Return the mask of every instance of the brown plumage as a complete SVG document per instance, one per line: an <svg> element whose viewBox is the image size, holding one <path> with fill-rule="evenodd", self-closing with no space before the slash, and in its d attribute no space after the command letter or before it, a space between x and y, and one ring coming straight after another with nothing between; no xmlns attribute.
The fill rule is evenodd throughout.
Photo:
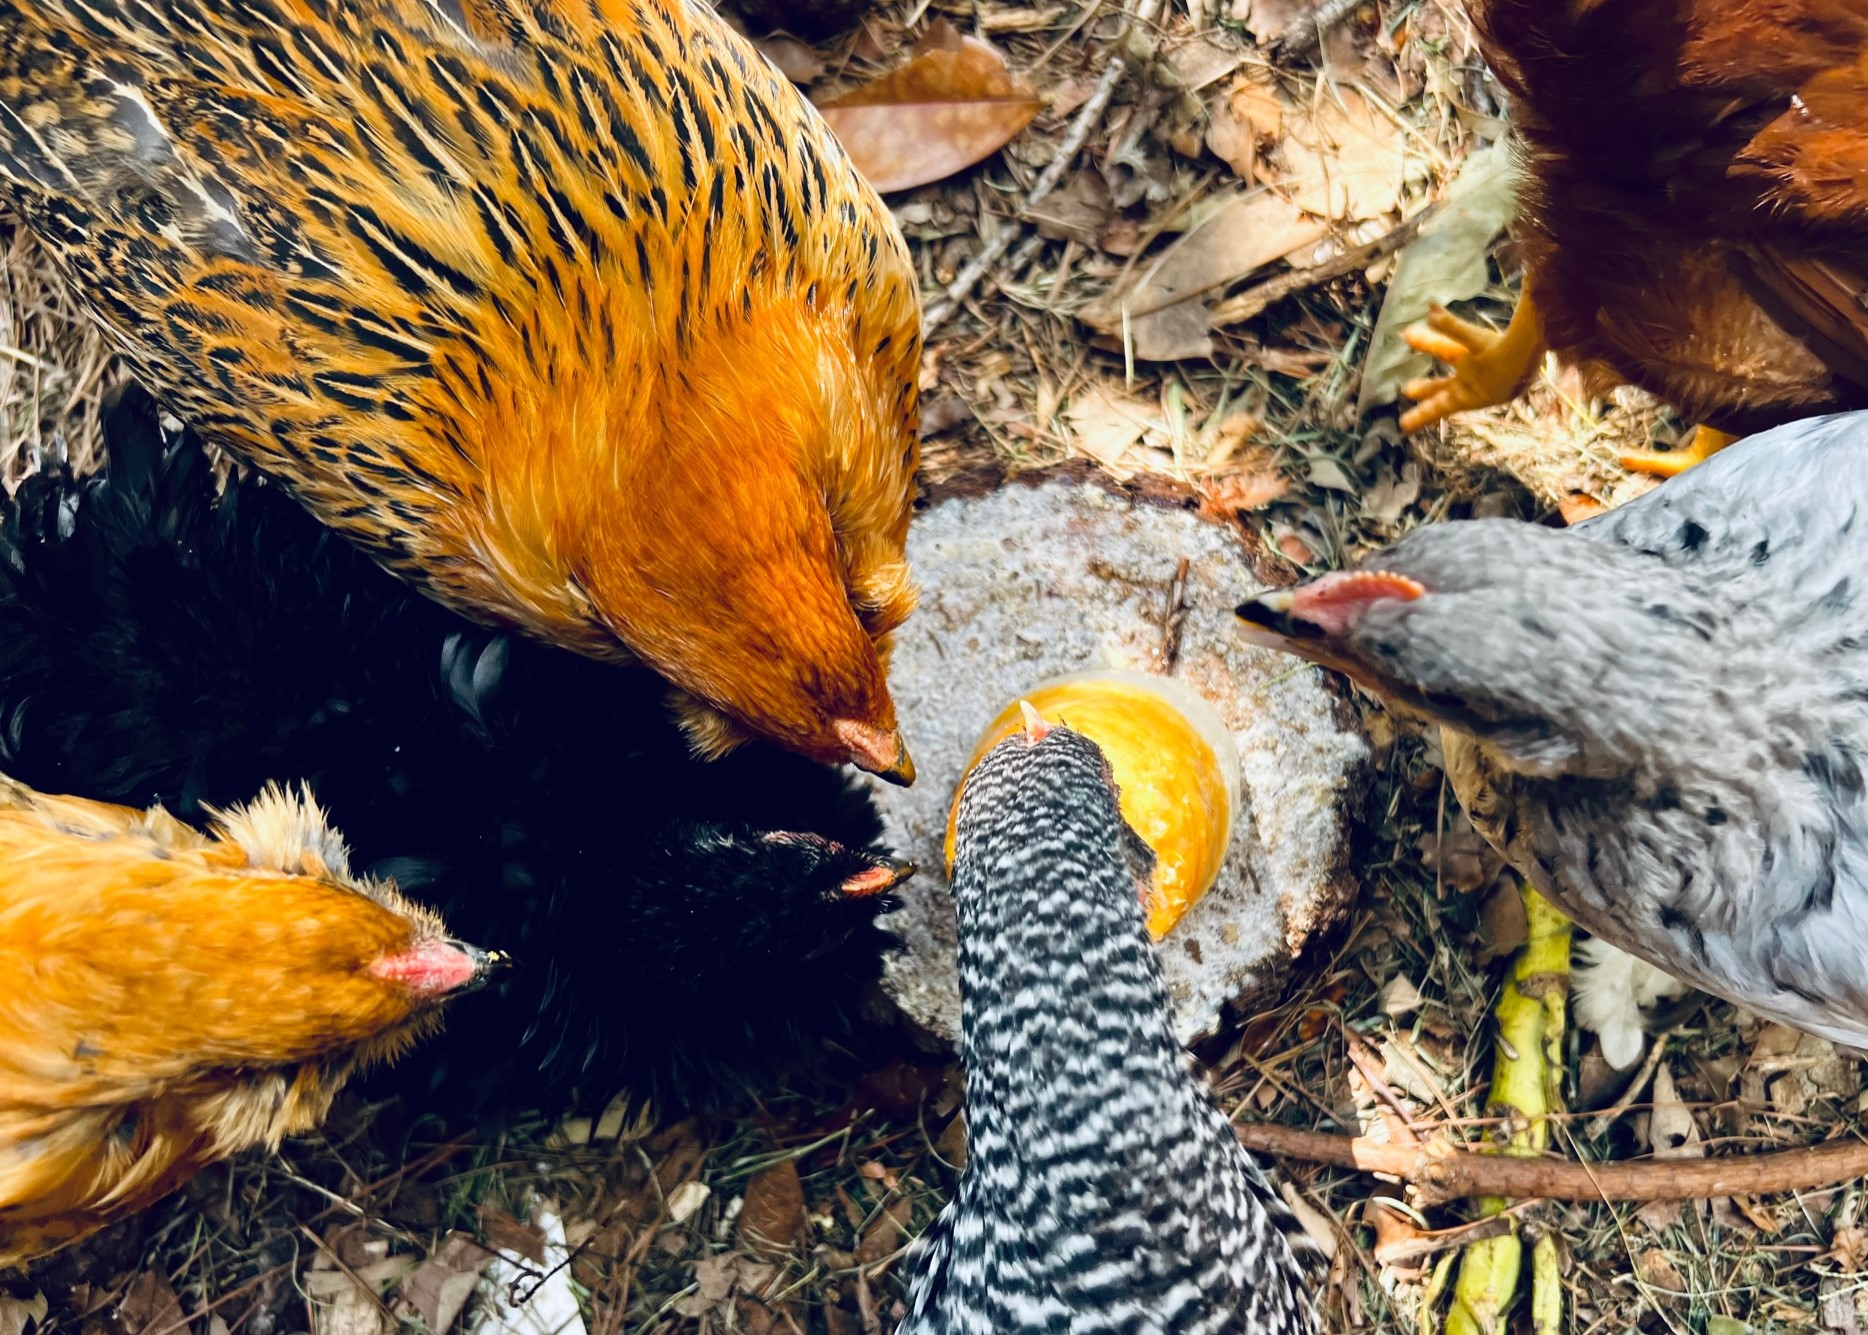
<svg viewBox="0 0 1868 1335"><path fill-rule="evenodd" d="M1525 258L1525 300L1501 341L1438 313L1416 345L1455 358L1455 376L1406 387L1422 404L1403 418L1411 430L1456 409L1507 399L1546 346L1606 382L1621 379L1648 390L1719 433L1742 436L1814 412L1868 406L1868 8L1852 0L1473 0L1473 14L1487 60L1508 92L1526 174L1516 232Z"/></svg>
<svg viewBox="0 0 1868 1335"><path fill-rule="evenodd" d="M56 1249L172 1192L208 1162L315 1127L350 1073L369 1062L391 1059L437 1022L441 999L478 980L495 958L446 939L439 921L384 886L351 877L342 842L309 799L271 788L205 836L156 808L146 812L70 797L47 796L0 777L0 976L8 980L0 1005L0 1269Z"/></svg>
<svg viewBox="0 0 1868 1335"><path fill-rule="evenodd" d="M146 380L212 437L286 483L317 515L455 608L600 658L641 657L675 683L696 746L717 753L748 729L813 757L911 778L884 675L889 636L913 606L903 551L916 461L919 316L915 276L893 222L816 115L772 68L703 6L672 0L173 0L134 7L98 0L0 1L0 189L57 256Z"/></svg>

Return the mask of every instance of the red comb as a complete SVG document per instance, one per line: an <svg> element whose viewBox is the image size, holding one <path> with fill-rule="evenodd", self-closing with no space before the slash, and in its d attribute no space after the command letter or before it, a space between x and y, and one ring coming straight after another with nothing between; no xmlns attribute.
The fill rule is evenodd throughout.
<svg viewBox="0 0 1868 1335"><path fill-rule="evenodd" d="M1319 627L1329 634L1340 634L1352 627L1373 604L1386 600L1412 601L1427 592L1423 586L1411 578L1386 571L1358 571L1328 574L1293 591L1289 613Z"/></svg>

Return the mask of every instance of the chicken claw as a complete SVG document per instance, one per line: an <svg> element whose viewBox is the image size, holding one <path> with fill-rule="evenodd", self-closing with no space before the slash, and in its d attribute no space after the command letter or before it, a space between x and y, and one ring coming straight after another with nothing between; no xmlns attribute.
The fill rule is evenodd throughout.
<svg viewBox="0 0 1868 1335"><path fill-rule="evenodd" d="M1699 425L1687 446L1673 450L1626 452L1620 455L1620 462L1625 469L1665 478L1676 476L1736 441L1738 437L1705 425Z"/></svg>
<svg viewBox="0 0 1868 1335"><path fill-rule="evenodd" d="M1545 348L1540 322L1528 297L1521 300L1507 328L1500 332L1469 322L1436 305L1425 320L1406 328L1401 335L1408 345L1453 366L1451 375L1417 378L1401 386L1401 394L1418 403L1400 417L1402 431L1412 432L1457 412L1505 403L1513 398L1537 364Z"/></svg>

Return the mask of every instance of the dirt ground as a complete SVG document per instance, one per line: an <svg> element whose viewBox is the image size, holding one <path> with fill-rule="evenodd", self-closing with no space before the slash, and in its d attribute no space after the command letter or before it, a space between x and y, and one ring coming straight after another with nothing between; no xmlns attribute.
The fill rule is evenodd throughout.
<svg viewBox="0 0 1868 1335"><path fill-rule="evenodd" d="M764 36L774 18L806 32L766 48L820 100L897 65L938 20L993 44L1043 104L1027 129L977 167L891 197L938 322L923 362L925 468L931 478L1011 472L1085 456L1122 478L1159 473L1196 487L1210 512L1263 534L1297 574L1330 569L1422 522L1478 514L1573 518L1649 486L1620 472L1616 448L1675 439L1681 426L1632 393L1592 402L1570 372L1550 367L1521 403L1408 439L1395 427L1396 321L1381 306L1442 297L1501 325L1517 278L1502 222L1510 194L1461 168L1494 152L1506 115L1456 0L1374 0L1313 10L1308 0L939 0L795 6L747 4L746 28ZM591 1335L729 1331L888 1332L902 1291L899 1257L951 1191L962 1150L957 1072L905 1050L841 1055L821 1079L722 1117L627 1129L601 1120L444 1139L405 1110L347 1098L323 1135L207 1172L176 1200L0 1287L0 1335L25 1329L207 1335L467 1329L488 1288L512 1300L550 1289L580 1308ZM1378 760L1355 910L1301 961L1285 997L1201 1053L1236 1120L1434 1142L1488 1137L1489 1008L1524 924L1515 889L1451 803L1429 747L1367 704ZM1868 1310L1860 1185L1799 1194L1632 1206L1537 1203L1511 1212L1527 1236L1556 1238L1568 1331L1858 1331ZM1816 1143L1857 1125L1865 1100L1860 1063L1700 998L1663 1016L1664 1050L1627 1089L1574 1032L1556 1149L1570 1158L1692 1157ZM1282 1178L1337 1253L1326 1299L1330 1329L1437 1330L1458 1248L1488 1226L1465 1204L1426 1206L1394 1181L1282 1159ZM0 426L7 481L53 450L93 451L95 395L119 372L31 241L0 221ZM1001 252L954 301L948 291L1004 232ZM1053 189L1029 202L1062 147L1074 148ZM488 1250L524 1257L496 1274Z"/></svg>

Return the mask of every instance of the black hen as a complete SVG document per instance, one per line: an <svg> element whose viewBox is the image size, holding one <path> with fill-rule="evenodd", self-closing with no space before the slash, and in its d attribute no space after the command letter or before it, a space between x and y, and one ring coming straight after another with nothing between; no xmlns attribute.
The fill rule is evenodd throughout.
<svg viewBox="0 0 1868 1335"><path fill-rule="evenodd" d="M665 710L660 680L483 629L420 597L312 520L273 484L236 479L218 499L209 462L191 435L162 426L153 400L134 387L105 409L109 471L81 482L55 470L26 480L0 526L0 768L42 789L137 805L159 802L189 820L273 781L306 781L352 844L352 865L436 906L462 934L512 953L519 967L451 1013L448 1033L379 1079L452 1115L498 1118L525 1108L589 1107L623 1088L664 1108L710 1105L848 1029L890 939L873 921L907 868L877 848L882 826L869 799L842 773L760 746L708 765L692 759Z"/></svg>

